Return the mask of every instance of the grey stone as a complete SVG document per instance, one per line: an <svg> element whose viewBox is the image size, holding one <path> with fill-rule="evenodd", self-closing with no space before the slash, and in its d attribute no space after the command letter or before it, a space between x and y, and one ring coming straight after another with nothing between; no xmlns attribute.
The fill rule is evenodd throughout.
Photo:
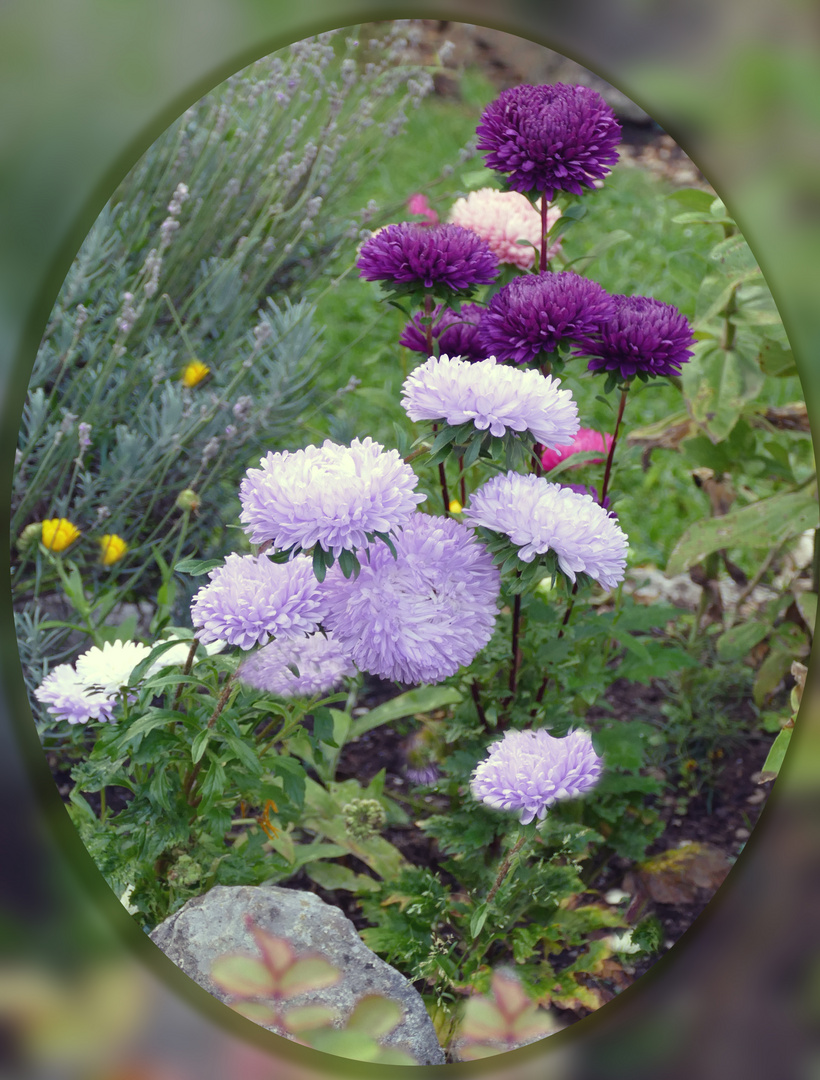
<svg viewBox="0 0 820 1080"><path fill-rule="evenodd" d="M343 972L336 985L298 996L291 1005L318 1004L330 1006L338 1011L340 1027L360 999L369 994L378 994L397 1001L404 1013L401 1023L380 1042L409 1052L420 1065L444 1063L445 1057L422 999L409 981L365 946L352 923L341 912L312 893L273 886L216 886L205 894L192 900L154 929L151 939L182 971L217 998L228 1003L230 998L210 978L211 965L216 958L232 951L258 955L258 949L244 919L248 915L259 928L289 941L296 952L320 953Z"/></svg>

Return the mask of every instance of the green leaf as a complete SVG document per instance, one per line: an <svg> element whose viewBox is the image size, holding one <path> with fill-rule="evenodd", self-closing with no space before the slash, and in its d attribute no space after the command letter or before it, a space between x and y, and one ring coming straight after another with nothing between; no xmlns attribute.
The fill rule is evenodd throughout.
<svg viewBox="0 0 820 1080"><path fill-rule="evenodd" d="M345 578L349 579L352 577L357 578L360 570L359 562L355 554L348 549L344 549L340 552L338 560L340 568Z"/></svg>
<svg viewBox="0 0 820 1080"><path fill-rule="evenodd" d="M341 971L328 961L318 957L307 957L295 962L280 980L279 989L280 994L286 998L293 997L309 991L322 989L335 984L341 977Z"/></svg>
<svg viewBox="0 0 820 1080"><path fill-rule="evenodd" d="M210 976L227 993L251 997L270 997L277 989L275 978L262 961L249 956L235 955L224 955L216 958L211 965Z"/></svg>
<svg viewBox="0 0 820 1080"><path fill-rule="evenodd" d="M363 716L354 719L350 729L350 741L355 740L365 733L385 723L418 713L428 712L452 704L458 704L463 697L455 687L439 686L423 686L406 692L376 707Z"/></svg>
<svg viewBox="0 0 820 1080"><path fill-rule="evenodd" d="M714 199L709 193L697 188L684 188L675 191L667 196L668 200L677 203L690 212L699 212L703 215L708 212Z"/></svg>
<svg viewBox="0 0 820 1080"><path fill-rule="evenodd" d="M762 273L756 262L752 253L742 236L736 234L725 239L716 245L710 253L710 259L719 266L724 276L733 283L738 284L745 282L757 277L762 277Z"/></svg>
<svg viewBox="0 0 820 1080"><path fill-rule="evenodd" d="M360 998L356 1006L350 1015L346 1025L348 1030L359 1030L367 1032L371 1037L378 1039L386 1035L394 1029L401 1021L403 1014L402 1008L397 1001L375 994L371 994Z"/></svg>
<svg viewBox="0 0 820 1080"><path fill-rule="evenodd" d="M571 265L579 273L583 273L594 260L614 246L632 239L631 234L624 229L617 229L605 235L596 243L589 250L585 255L572 261Z"/></svg>
<svg viewBox="0 0 820 1080"><path fill-rule="evenodd" d="M717 656L723 662L728 662L743 659L748 656L749 652L770 633L772 627L770 623L754 620L740 624L726 631L717 638L716 645Z"/></svg>
<svg viewBox="0 0 820 1080"><path fill-rule="evenodd" d="M313 715L313 733L314 741L325 743L334 748L338 749L338 743L334 741L334 721L333 712L324 706L316 709Z"/></svg>
<svg viewBox="0 0 820 1080"><path fill-rule="evenodd" d="M693 295L697 295L700 285L709 270L709 264L703 256L692 250L674 252L667 260L667 272L670 278L685 288Z"/></svg>
<svg viewBox="0 0 820 1080"><path fill-rule="evenodd" d="M761 770L761 779L773 779L778 775L791 740L793 728L789 727L781 730L774 741Z"/></svg>
<svg viewBox="0 0 820 1080"><path fill-rule="evenodd" d="M690 404L691 415L706 432L713 444L727 438L740 417L744 405L757 397L765 382L765 378L756 361L736 350L724 350L709 342L696 344L695 354L685 366L681 379L684 393Z"/></svg>
<svg viewBox="0 0 820 1080"><path fill-rule="evenodd" d="M489 910L489 905L485 902L477 906L473 912L470 919L470 934L473 939L477 938L481 931L486 921Z"/></svg>
<svg viewBox="0 0 820 1080"><path fill-rule="evenodd" d="M192 576L200 576L207 573L223 564L223 560L184 559L174 565L174 571Z"/></svg>
<svg viewBox="0 0 820 1080"><path fill-rule="evenodd" d="M761 343L759 360L761 368L766 375L777 377L789 377L798 374L792 351L776 342L766 339Z"/></svg>
<svg viewBox="0 0 820 1080"><path fill-rule="evenodd" d="M666 569L667 576L674 576L701 562L711 553L723 548L747 547L754 549L773 547L818 525L818 508L816 491L813 487L799 491L781 493L732 511L725 515L702 520L695 523L686 530L678 541L669 558Z"/></svg>
<svg viewBox="0 0 820 1080"><path fill-rule="evenodd" d="M314 575L319 583L323 582L325 577L327 568L325 560L326 553L319 543L314 546L312 561Z"/></svg>
<svg viewBox="0 0 820 1080"><path fill-rule="evenodd" d="M198 733L192 742L191 751L192 762L195 763L199 762L205 752L211 735L211 730L207 728Z"/></svg>
<svg viewBox="0 0 820 1080"><path fill-rule="evenodd" d="M378 880L363 874L357 874L348 867L335 863L316 861L305 865L305 870L309 877L322 887L331 891L339 889L356 893L378 891L380 887Z"/></svg>
<svg viewBox="0 0 820 1080"><path fill-rule="evenodd" d="M242 738L227 733L224 737L226 743L230 748L235 756L253 776L261 776L264 770L257 753L254 747L245 742Z"/></svg>

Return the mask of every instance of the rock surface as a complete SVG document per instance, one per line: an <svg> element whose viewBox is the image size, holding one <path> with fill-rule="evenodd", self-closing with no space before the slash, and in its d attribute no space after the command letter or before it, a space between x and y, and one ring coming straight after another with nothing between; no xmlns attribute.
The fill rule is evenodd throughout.
<svg viewBox="0 0 820 1080"><path fill-rule="evenodd" d="M220 955L237 952L259 956L259 952L244 919L248 915L257 926L271 934L287 939L297 952L319 953L342 971L342 978L335 985L294 998L291 1005L324 1004L339 1010L341 1026L361 997L375 993L397 1001L403 1011L403 1021L380 1042L409 1052L420 1065L445 1063L445 1056L420 995L408 980L364 945L352 923L341 912L312 893L272 886L216 886L205 894L192 900L154 929L151 939L182 971L217 998L228 1003L228 997L210 978L211 964Z"/></svg>

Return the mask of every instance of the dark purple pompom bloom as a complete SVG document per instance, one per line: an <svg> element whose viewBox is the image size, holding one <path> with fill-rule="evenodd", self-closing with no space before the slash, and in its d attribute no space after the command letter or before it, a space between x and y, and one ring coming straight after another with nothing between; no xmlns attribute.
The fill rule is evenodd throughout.
<svg viewBox="0 0 820 1080"><path fill-rule="evenodd" d="M498 272L498 261L486 242L470 230L451 224L443 224L432 226L406 222L389 225L375 233L362 246L357 264L361 276L367 280L380 280L401 284L418 283L427 289L443 286L453 290L463 290L475 285L493 282Z"/></svg>
<svg viewBox="0 0 820 1080"><path fill-rule="evenodd" d="M539 86L523 85L509 88L487 107L477 128L479 150L487 151L485 160L488 167L509 174L509 186L522 193L537 190L550 201L558 190L581 195L584 187L592 187L595 179L603 178L618 160L617 147L621 137L621 128L612 110L598 93L587 87L557 83Z"/></svg>
<svg viewBox="0 0 820 1080"><path fill-rule="evenodd" d="M628 379L641 372L649 376L668 376L680 374L680 365L691 358L694 338L688 319L673 306L644 296L614 296L614 314L596 332L582 339L577 354L591 357L587 368L592 371L619 371L622 378Z"/></svg>
<svg viewBox="0 0 820 1080"><path fill-rule="evenodd" d="M541 353L553 353L561 342L583 340L598 330L600 324L610 317L614 306L611 296L597 283L571 272L545 273L537 275L528 275L515 279L496 294L483 314L479 329L480 342L487 355L495 355L498 360L511 360L521 363L532 361Z"/></svg>
<svg viewBox="0 0 820 1080"><path fill-rule="evenodd" d="M463 303L459 314L447 308L442 309L442 305L436 305L432 313L433 322L432 327L434 341L438 344L436 352L453 357L460 356L463 360L478 361L485 359L486 355L478 339L478 324L484 311L481 305L469 303ZM413 351L429 356L422 313L414 316L412 320L405 328L399 340L401 345Z"/></svg>

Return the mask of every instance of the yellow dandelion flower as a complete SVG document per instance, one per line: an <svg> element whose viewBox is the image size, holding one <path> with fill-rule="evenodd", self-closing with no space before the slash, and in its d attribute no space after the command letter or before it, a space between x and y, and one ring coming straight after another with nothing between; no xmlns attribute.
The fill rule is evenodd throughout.
<svg viewBox="0 0 820 1080"><path fill-rule="evenodd" d="M55 552L62 552L78 539L81 533L74 524L64 518L43 520L41 539L43 545L49 550Z"/></svg>
<svg viewBox="0 0 820 1080"><path fill-rule="evenodd" d="M449 502L449 512L453 514L459 514L463 512L463 508L461 503L458 500L454 499Z"/></svg>
<svg viewBox="0 0 820 1080"><path fill-rule="evenodd" d="M105 566L110 566L119 561L124 556L128 549L128 545L122 538L115 534L106 534L100 538L99 542L101 550L100 562Z"/></svg>
<svg viewBox="0 0 820 1080"><path fill-rule="evenodd" d="M185 387L192 388L196 386L205 379L210 372L210 368L202 362L198 360L193 360L187 364L182 373L181 380Z"/></svg>

